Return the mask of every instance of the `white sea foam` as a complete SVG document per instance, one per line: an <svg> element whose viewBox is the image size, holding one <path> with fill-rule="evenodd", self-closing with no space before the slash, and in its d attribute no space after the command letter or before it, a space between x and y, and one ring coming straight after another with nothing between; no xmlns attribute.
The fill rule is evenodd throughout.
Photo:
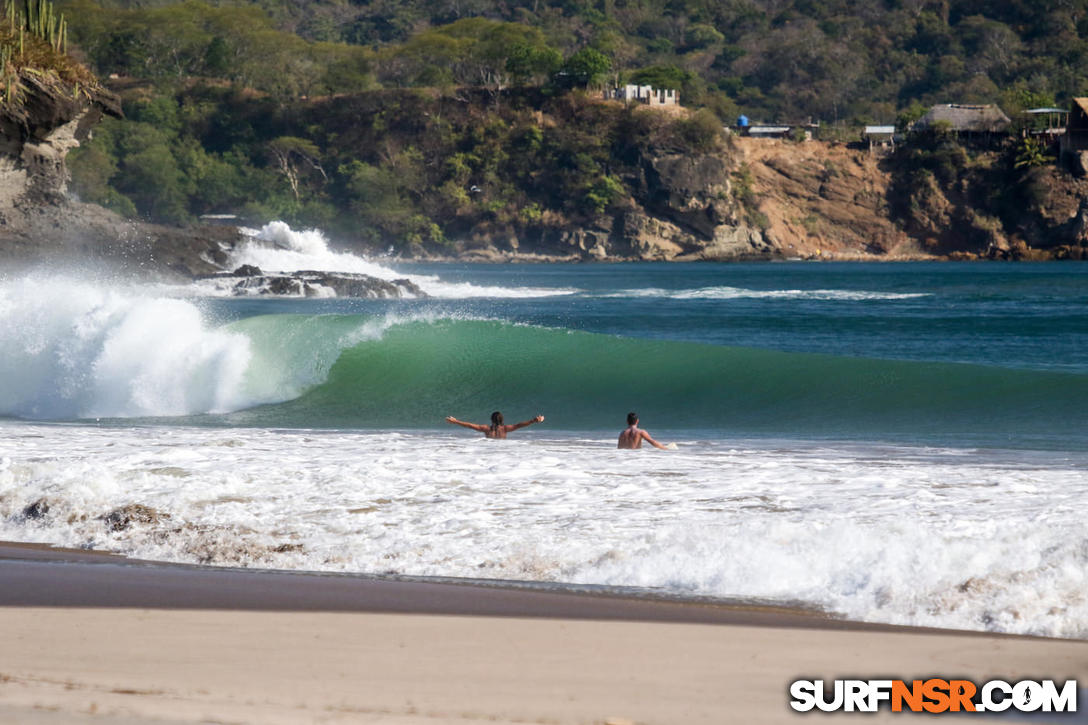
<svg viewBox="0 0 1088 725"><path fill-rule="evenodd" d="M169 415L228 410L244 406L242 380L251 357L247 338L207 327L198 309L187 301L143 296L140 292L116 290L63 278L27 278L0 284L0 414L40 418Z"/></svg>
<svg viewBox="0 0 1088 725"><path fill-rule="evenodd" d="M253 265L265 272L285 273L305 270L366 274L383 280L410 279L430 296L442 298L524 298L569 295L578 291L570 288L548 288L489 286L445 281L436 275L405 274L386 265L351 253L332 251L324 234L318 230L293 230L284 222L274 221L257 230L243 229L247 237L231 254L227 265L231 270L243 265ZM227 294L230 290L212 279L199 284L197 288L208 294Z"/></svg>
<svg viewBox="0 0 1088 725"><path fill-rule="evenodd" d="M817 289L813 290L793 289L771 290L761 290L724 286L712 286L710 287L674 290L659 288L630 289L601 294L600 297L619 298L633 297L664 298L683 300L778 299L834 301L902 300L928 297L930 293L899 293L856 290Z"/></svg>
<svg viewBox="0 0 1088 725"><path fill-rule="evenodd" d="M192 301L163 297L140 286L90 284L63 277L29 277L0 283L0 415L39 419L163 416L229 412L258 405L292 399L324 379L341 350L363 340L379 338L387 328L403 321L398 316L346 323L338 335L302 316L261 334L261 318L224 327L210 324Z"/></svg>
<svg viewBox="0 0 1088 725"><path fill-rule="evenodd" d="M1088 456L860 446L682 440L679 451L615 451L614 440L565 437L537 429L498 443L464 433L363 433L54 426L0 422L0 538L112 549L138 557L231 565L494 578L647 587L664 592L809 603L857 619L1074 637L1088 637L1088 542L1080 512L1088 484ZM152 507L171 518L110 532L99 516L133 502ZM42 498L51 510L41 519L26 518L20 512Z"/></svg>

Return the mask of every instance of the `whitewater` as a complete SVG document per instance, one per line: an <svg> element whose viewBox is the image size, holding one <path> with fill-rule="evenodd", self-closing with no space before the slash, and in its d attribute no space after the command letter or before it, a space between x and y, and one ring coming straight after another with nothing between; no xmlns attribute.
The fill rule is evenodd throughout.
<svg viewBox="0 0 1088 725"><path fill-rule="evenodd" d="M149 285L42 273L0 280L0 539L109 550L138 558L218 565L526 581L548 586L602 587L655 596L732 599L808 607L860 620L1072 637L1088 637L1087 538L1079 517L1088 482L1088 274L1075 265L412 265L333 251L322 235L275 224L253 232L231 261L273 271L324 269L415 280L431 297L417 300L230 299L207 280L188 286ZM481 422L496 408L512 422L543 413L546 422L496 443L442 423L446 414ZM657 439L679 444L678 451L616 451L615 437L632 408ZM105 517L126 506L146 513L118 528Z"/></svg>

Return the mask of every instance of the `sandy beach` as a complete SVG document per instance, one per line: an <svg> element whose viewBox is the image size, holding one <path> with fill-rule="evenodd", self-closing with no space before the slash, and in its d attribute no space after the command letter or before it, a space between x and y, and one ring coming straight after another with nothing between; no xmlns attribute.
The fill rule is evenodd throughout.
<svg viewBox="0 0 1088 725"><path fill-rule="evenodd" d="M340 722L387 723L776 723L802 718L788 709L788 684L798 678L955 676L971 679L1088 678L1088 643L853 623L789 609L685 603L478 585L207 568L134 562L109 555L3 544L0 557L0 723L189 722L274 723ZM875 722L904 718L884 711Z"/></svg>

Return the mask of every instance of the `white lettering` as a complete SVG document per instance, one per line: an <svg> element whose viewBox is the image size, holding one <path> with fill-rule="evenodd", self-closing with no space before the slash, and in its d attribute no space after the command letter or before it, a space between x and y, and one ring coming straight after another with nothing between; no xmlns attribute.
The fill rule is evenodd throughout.
<svg viewBox="0 0 1088 725"><path fill-rule="evenodd" d="M815 684L811 681L799 680L792 683L790 689L790 694L792 698L790 705L795 711L804 712L810 711L816 705L815 688Z"/></svg>
<svg viewBox="0 0 1088 725"><path fill-rule="evenodd" d="M869 694L867 712L875 712L879 710L880 703L884 701L890 701L893 682L892 680L871 680L869 683L871 688Z"/></svg>
<svg viewBox="0 0 1088 725"><path fill-rule="evenodd" d="M807 712L816 707L816 686L811 679L800 679L795 681L790 687L790 696L794 699L790 700L790 707L799 712Z"/></svg>
<svg viewBox="0 0 1088 725"><path fill-rule="evenodd" d="M864 712L868 711L867 707L868 693L869 688L867 682L863 680L847 680L845 683L845 711L850 712L859 711Z"/></svg>
<svg viewBox="0 0 1088 725"><path fill-rule="evenodd" d="M792 682L789 689L791 709L800 712L808 712L816 708L824 712L878 712L884 703L892 702L893 689L907 682L895 680L851 680L832 680L830 689L826 680L799 680ZM1059 684L1052 680L1022 680L1012 684L1002 680L991 680L982 684L973 700L974 710L978 712L1003 712L1012 708L1021 712L1077 712L1079 686L1076 680L1067 680ZM902 701L913 710L928 709L936 704L941 707L930 712L957 711L972 705L964 699L965 693L977 687L968 681L931 679L922 684L924 692L939 691L940 697L929 696L922 708L915 699ZM901 695L899 699L913 696Z"/></svg>
<svg viewBox="0 0 1088 725"><path fill-rule="evenodd" d="M1077 712L1077 680L1067 680L1059 693L1053 680L1044 680L1042 684L1044 695L1044 711L1071 712Z"/></svg>
<svg viewBox="0 0 1088 725"><path fill-rule="evenodd" d="M826 701L826 689L822 680L816 680L819 691L817 699L817 706L821 711L828 712L833 712L839 709L843 706L844 698L844 682L841 680L835 680L833 690L834 696L831 701Z"/></svg>
<svg viewBox="0 0 1088 725"><path fill-rule="evenodd" d="M1039 709L1042 705L1042 688L1038 683L1028 680L1018 682L1013 688L1012 698L1015 708L1022 712L1031 712Z"/></svg>
<svg viewBox="0 0 1088 725"><path fill-rule="evenodd" d="M1007 682L999 680L993 680L986 683L981 690L981 696L982 704L977 710L1000 712L1007 710L1012 704L1011 693L1012 695L1012 688ZM999 701L994 699L993 693L996 691L1001 692L1004 697Z"/></svg>

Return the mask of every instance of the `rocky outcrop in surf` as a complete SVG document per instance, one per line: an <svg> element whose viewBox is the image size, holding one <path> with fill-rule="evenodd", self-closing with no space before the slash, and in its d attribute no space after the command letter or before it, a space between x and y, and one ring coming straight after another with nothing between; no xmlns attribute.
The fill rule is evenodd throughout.
<svg viewBox="0 0 1088 725"><path fill-rule="evenodd" d="M375 299L408 297L423 298L428 296L417 284L405 277L388 281L369 275L352 273L303 270L289 273L265 273L253 265L243 265L232 271L200 276L199 279L213 280L227 285L234 296L350 297Z"/></svg>
<svg viewBox="0 0 1088 725"><path fill-rule="evenodd" d="M130 504L116 508L101 517L109 531L118 532L126 530L135 524L156 524L171 518L170 514L164 513L150 507L140 504Z"/></svg>

